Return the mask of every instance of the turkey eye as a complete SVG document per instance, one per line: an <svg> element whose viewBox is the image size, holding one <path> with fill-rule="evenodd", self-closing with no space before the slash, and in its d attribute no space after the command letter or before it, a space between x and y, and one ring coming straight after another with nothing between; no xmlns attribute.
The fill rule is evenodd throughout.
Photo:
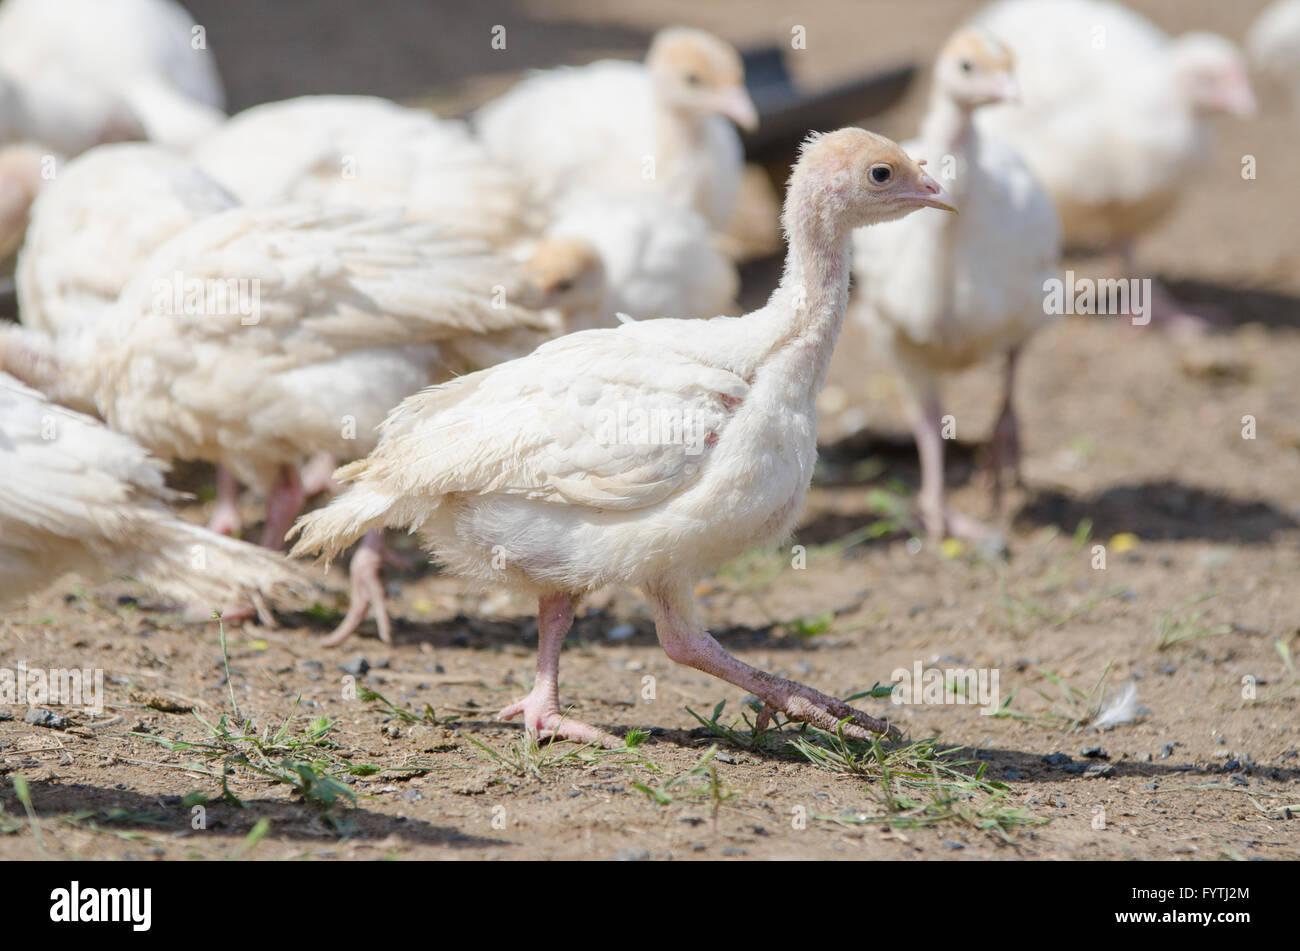
<svg viewBox="0 0 1300 951"><path fill-rule="evenodd" d="M688 85L693 86L698 86L702 84L702 80L701 76L692 72L686 74L685 79Z"/></svg>
<svg viewBox="0 0 1300 951"><path fill-rule="evenodd" d="M973 64L968 60L963 60L960 64L960 68L964 73L968 73L972 72L973 68Z"/></svg>
<svg viewBox="0 0 1300 951"><path fill-rule="evenodd" d="M553 290L558 293L566 293L573 288L573 280L563 280L554 285Z"/></svg>
<svg viewBox="0 0 1300 951"><path fill-rule="evenodd" d="M876 165L871 168L869 173L872 181L878 184L883 184L889 181L892 175L891 169L885 165Z"/></svg>

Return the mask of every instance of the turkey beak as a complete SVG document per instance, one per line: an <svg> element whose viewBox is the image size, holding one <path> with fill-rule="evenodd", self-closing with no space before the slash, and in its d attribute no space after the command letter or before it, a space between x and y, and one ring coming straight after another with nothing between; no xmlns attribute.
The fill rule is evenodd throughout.
<svg viewBox="0 0 1300 951"><path fill-rule="evenodd" d="M759 127L759 116L752 100L743 84L737 84L721 91L713 99L713 108L720 114L730 119L747 132L754 132Z"/></svg>
<svg viewBox="0 0 1300 951"><path fill-rule="evenodd" d="M956 213L957 209L951 204L951 199L947 192L936 181L923 171L920 171L917 183L914 189L903 194L902 199L905 203L918 206L930 207Z"/></svg>

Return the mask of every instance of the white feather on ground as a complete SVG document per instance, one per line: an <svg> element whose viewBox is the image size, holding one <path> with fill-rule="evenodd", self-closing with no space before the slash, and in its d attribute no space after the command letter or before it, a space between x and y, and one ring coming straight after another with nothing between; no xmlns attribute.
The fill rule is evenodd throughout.
<svg viewBox="0 0 1300 951"><path fill-rule="evenodd" d="M0 605L15 602L35 593L65 574L75 572L94 582L113 576L131 576L182 602L217 609L235 598L259 594L277 600L311 587L283 556L208 532L173 515L166 504L179 496L164 486L165 466L132 440L89 417L53 404L39 393L0 372Z"/></svg>
<svg viewBox="0 0 1300 951"><path fill-rule="evenodd" d="M0 7L0 64L9 93L1 121L21 137L73 155L102 142L138 136L175 146L185 146L221 122L224 95L212 52L196 42L195 25L185 9L170 0L6 0Z"/></svg>

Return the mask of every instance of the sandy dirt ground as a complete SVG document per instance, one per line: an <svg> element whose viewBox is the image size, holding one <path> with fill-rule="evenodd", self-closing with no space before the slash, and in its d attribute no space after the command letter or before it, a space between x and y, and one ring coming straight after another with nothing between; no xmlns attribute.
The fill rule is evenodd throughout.
<svg viewBox="0 0 1300 951"><path fill-rule="evenodd" d="M25 723L25 707L0 707L0 858L551 858L1292 859L1300 857L1300 687L1293 659L1300 650L1300 254L1295 120L1268 94L1257 120L1219 123L1200 186L1140 248L1141 261L1191 299L1221 305L1232 318L1224 332L1187 344L1106 318L1069 318L1039 335L1026 352L1020 393L1027 482L1001 514L1010 557L991 559L970 548L922 546L890 527L889 507L915 489L918 474L893 378L849 322L823 400L823 460L795 539L737 560L700 585L701 614L725 646L748 662L847 697L914 666L997 670L1002 716L965 704L895 706L878 697L856 701L869 712L897 720L911 742L934 738L950 774L916 746L885 753L889 776L867 756L818 755L795 728L757 738L725 730L744 710L741 691L667 660L635 592L603 592L585 606L562 659L562 698L580 718L644 740L627 753L526 745L520 727L492 717L532 681L536 606L470 588L427 567L390 573L396 643L380 644L371 623L340 651L317 647L342 605L347 575L335 567L319 608L227 631L226 662L215 623L193 623L130 581L88 589L69 578L0 619L4 666L102 668L106 677L102 715L60 708L64 730ZM521 68L639 49L656 26L679 20L719 30L742 44L787 37L792 24L807 25L810 48L791 64L802 82L828 82L867 66L929 56L975 3L812 3L796 14L773 1L644 4L644 16L600 2L483 3L456 24L434 4L318 2L313 17L260 20L263 4L191 3L221 58L235 106L302 92L358 91L464 100ZM975 477L975 457L996 413L998 368L985 367L957 379L946 395L960 426L949 472L955 504L989 517L988 493ZM1169 28L1209 27L1238 38L1261 3L1145 2L1135 4ZM900 138L913 132L924 100L924 82L871 127ZM1137 720L1100 733L1086 725L1096 709L1133 688ZM499 63L467 39L499 21L519 40ZM176 479L210 499L202 470L185 470ZM1104 257L1071 260L1082 271L1113 267ZM1245 154L1257 156L1258 179L1239 176ZM1243 439L1243 416L1255 418L1255 439ZM30 794L20 803L12 779L22 776ZM745 294L767 293L756 276Z"/></svg>

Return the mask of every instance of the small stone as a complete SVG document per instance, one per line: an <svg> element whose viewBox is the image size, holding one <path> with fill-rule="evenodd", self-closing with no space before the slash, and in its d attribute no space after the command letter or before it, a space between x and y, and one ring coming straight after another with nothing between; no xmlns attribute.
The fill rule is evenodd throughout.
<svg viewBox="0 0 1300 951"><path fill-rule="evenodd" d="M1164 663L1159 669L1159 673L1167 676L1171 676L1177 672L1177 669L1175 665L1171 663Z"/></svg>
<svg viewBox="0 0 1300 951"><path fill-rule="evenodd" d="M745 849L740 847L731 846L723 849L721 854L725 857L738 857L747 855L747 851Z"/></svg>
<svg viewBox="0 0 1300 951"><path fill-rule="evenodd" d="M52 729L63 730L67 728L69 722L67 717L56 714L49 710L41 708L31 708L26 714L24 720L29 724Z"/></svg>
<svg viewBox="0 0 1300 951"><path fill-rule="evenodd" d="M1106 750L1100 746L1089 746L1083 748L1080 752L1081 756L1091 759L1110 759Z"/></svg>
<svg viewBox="0 0 1300 951"><path fill-rule="evenodd" d="M643 848L625 848L616 851L613 857L615 861L647 861L650 857L650 850Z"/></svg>
<svg viewBox="0 0 1300 951"><path fill-rule="evenodd" d="M636 628L630 624L619 624L609 630L606 635L609 640L616 641L623 641L632 638L636 632Z"/></svg>
<svg viewBox="0 0 1300 951"><path fill-rule="evenodd" d="M1003 776L1006 780L1013 781L1018 781L1023 779L1024 775L1021 770L1013 766L1007 766L1003 768Z"/></svg>
<svg viewBox="0 0 1300 951"><path fill-rule="evenodd" d="M397 724L390 723L381 728L381 733L386 736L393 739L401 738L401 730Z"/></svg>
<svg viewBox="0 0 1300 951"><path fill-rule="evenodd" d="M1160 757L1162 759L1167 759L1172 756L1176 743L1167 743L1162 745Z"/></svg>
<svg viewBox="0 0 1300 951"><path fill-rule="evenodd" d="M340 669L349 674L356 677L362 677L371 669L371 665L367 659L362 655L357 655L346 663L340 665Z"/></svg>
<svg viewBox="0 0 1300 951"><path fill-rule="evenodd" d="M1072 762L1072 757L1060 752L1056 752L1051 754L1045 755L1041 758L1042 762L1050 766L1064 766Z"/></svg>
<svg viewBox="0 0 1300 951"><path fill-rule="evenodd" d="M947 839L942 842L942 847L952 850L961 850L965 848L964 844L955 840Z"/></svg>
<svg viewBox="0 0 1300 951"><path fill-rule="evenodd" d="M1238 786L1247 786L1249 783L1248 779L1241 773L1235 773L1230 776L1232 784Z"/></svg>
<svg viewBox="0 0 1300 951"><path fill-rule="evenodd" d="M1091 762L1083 772L1084 777L1090 779L1114 776L1116 772L1114 765L1106 763Z"/></svg>

